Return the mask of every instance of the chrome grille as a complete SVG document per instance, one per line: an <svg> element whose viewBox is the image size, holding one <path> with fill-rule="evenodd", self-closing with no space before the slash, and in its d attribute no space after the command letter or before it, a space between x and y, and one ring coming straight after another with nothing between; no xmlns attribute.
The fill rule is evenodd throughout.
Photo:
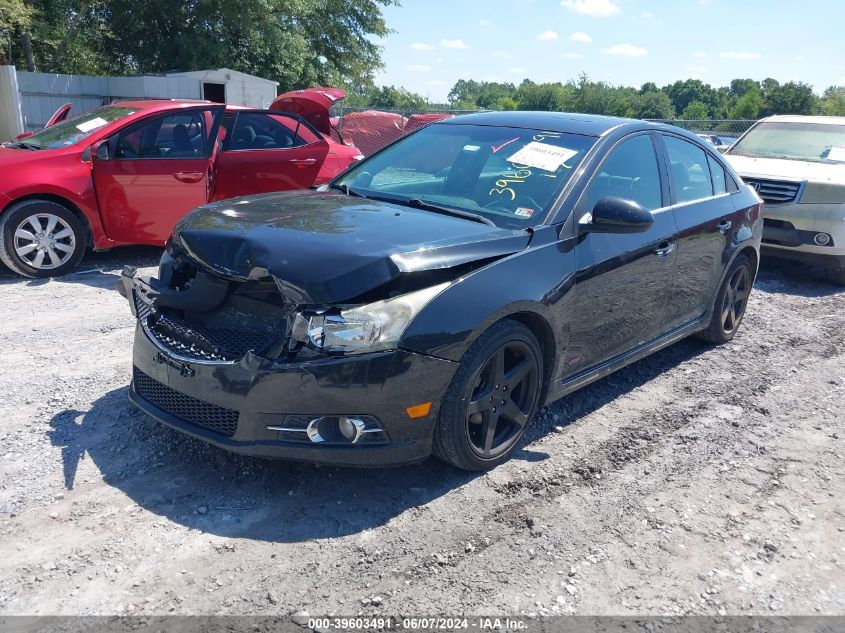
<svg viewBox="0 0 845 633"><path fill-rule="evenodd" d="M765 202L775 204L789 203L795 201L801 188L801 182L796 182L784 181L747 177L743 177L743 181L754 188Z"/></svg>
<svg viewBox="0 0 845 633"><path fill-rule="evenodd" d="M161 383L134 367L133 372L133 382L135 391L143 398L162 410L182 420L218 433L227 437L232 437L237 430L239 413L235 410L228 409L199 400L177 391Z"/></svg>

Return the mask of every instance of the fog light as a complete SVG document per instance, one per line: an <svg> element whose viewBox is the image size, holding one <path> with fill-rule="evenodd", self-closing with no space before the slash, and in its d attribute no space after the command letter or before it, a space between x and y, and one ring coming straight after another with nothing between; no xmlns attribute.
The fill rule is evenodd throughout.
<svg viewBox="0 0 845 633"><path fill-rule="evenodd" d="M364 421L358 418L340 417L338 420L338 430L343 437L352 443L358 442L366 426Z"/></svg>
<svg viewBox="0 0 845 633"><path fill-rule="evenodd" d="M831 236L829 234L821 232L823 233L817 233L813 238L815 243L820 246L825 246L829 244L831 240Z"/></svg>

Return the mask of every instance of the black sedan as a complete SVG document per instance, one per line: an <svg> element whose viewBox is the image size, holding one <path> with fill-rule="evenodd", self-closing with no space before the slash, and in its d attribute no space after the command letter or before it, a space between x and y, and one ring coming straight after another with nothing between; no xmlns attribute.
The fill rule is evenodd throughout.
<svg viewBox="0 0 845 633"><path fill-rule="evenodd" d="M673 127L622 119L553 113L481 113L438 122L395 143L318 190L279 193L222 201L196 209L175 227L156 280L125 269L120 286L138 319L130 400L159 421L215 445L246 454L358 466L408 463L434 454L460 468L479 471L499 464L514 452L540 406L693 333L715 344L731 341L740 326L757 270L762 227L762 203L713 148L694 135Z"/></svg>

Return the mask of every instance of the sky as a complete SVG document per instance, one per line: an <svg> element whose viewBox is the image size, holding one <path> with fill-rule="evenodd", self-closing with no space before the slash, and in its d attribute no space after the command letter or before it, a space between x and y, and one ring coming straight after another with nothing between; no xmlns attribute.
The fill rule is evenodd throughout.
<svg viewBox="0 0 845 633"><path fill-rule="evenodd" d="M715 86L727 85L733 77L809 82L819 94L830 85L845 85L845 0L585 0L402 0L402 6L383 9L387 24L394 32L381 40L385 68L375 76L378 84L402 86L429 98L433 102L443 102L453 84L460 78L518 83L526 77L536 82L566 81L586 72L591 78L616 85L639 86L651 80L661 87L678 79L696 78Z"/></svg>

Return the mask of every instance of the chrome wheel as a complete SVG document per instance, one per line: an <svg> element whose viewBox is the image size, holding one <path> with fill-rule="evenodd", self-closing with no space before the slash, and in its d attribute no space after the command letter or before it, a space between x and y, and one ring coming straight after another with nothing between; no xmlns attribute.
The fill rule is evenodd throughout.
<svg viewBox="0 0 845 633"><path fill-rule="evenodd" d="M33 268L40 270L50 270L60 267L71 259L77 247L74 233L70 225L63 219L51 213L37 213L27 217L15 228L13 248L18 257L25 263Z"/></svg>
<svg viewBox="0 0 845 633"><path fill-rule="evenodd" d="M726 287L721 310L721 320L723 332L729 335L734 333L740 324L746 308L751 286L749 271L746 266L741 266L734 273Z"/></svg>
<svg viewBox="0 0 845 633"><path fill-rule="evenodd" d="M466 409L466 432L471 450L481 458L492 459L506 452L520 438L529 418L539 387L539 360L529 346L521 341L512 341L498 348L482 366L476 377Z"/></svg>

